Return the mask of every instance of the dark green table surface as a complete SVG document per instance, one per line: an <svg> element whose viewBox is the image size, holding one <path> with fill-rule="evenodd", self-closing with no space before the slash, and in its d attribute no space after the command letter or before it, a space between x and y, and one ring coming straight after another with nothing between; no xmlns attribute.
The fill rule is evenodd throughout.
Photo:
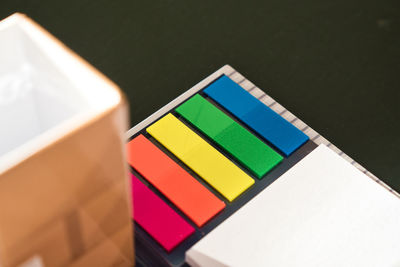
<svg viewBox="0 0 400 267"><path fill-rule="evenodd" d="M36 1L0 0L0 18L5 17L16 11L26 13L116 82L126 93L130 101L132 125L140 121L226 63L230 64L283 105L369 170L400 192L400 1L396 0L344 0L326 1L316 0L294 1L274 0L233 2L229 1L174 1L92 0L68 1L44 0Z"/></svg>

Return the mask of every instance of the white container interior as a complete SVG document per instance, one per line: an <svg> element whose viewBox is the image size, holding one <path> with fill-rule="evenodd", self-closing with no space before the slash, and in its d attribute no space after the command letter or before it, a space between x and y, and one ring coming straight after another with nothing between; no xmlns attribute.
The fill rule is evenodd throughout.
<svg viewBox="0 0 400 267"><path fill-rule="evenodd" d="M12 166L81 125L119 103L121 97L114 85L102 77L87 64L74 55L59 42L24 16L16 14L0 22L0 174Z"/></svg>

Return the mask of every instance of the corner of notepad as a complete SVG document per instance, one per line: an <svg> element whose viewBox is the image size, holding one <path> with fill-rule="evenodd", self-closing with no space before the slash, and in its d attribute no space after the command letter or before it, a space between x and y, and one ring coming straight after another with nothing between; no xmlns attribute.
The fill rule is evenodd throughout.
<svg viewBox="0 0 400 267"><path fill-rule="evenodd" d="M219 69L216 71L219 72L222 74L229 74L236 71L231 65L227 64L224 65Z"/></svg>
<svg viewBox="0 0 400 267"><path fill-rule="evenodd" d="M216 259L206 255L205 254L198 251L194 248L193 247L187 251L185 256L185 260L190 266L195 267L201 267L205 266L210 267L227 267L228 265L221 262Z"/></svg>

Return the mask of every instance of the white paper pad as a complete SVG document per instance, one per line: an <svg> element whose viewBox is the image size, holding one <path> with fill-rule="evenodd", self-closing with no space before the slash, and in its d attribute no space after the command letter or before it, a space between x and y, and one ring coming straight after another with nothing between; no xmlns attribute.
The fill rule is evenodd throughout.
<svg viewBox="0 0 400 267"><path fill-rule="evenodd" d="M193 266L335 266L380 266L400 266L400 200L388 191L324 145L321 145L232 216L197 243L186 254L186 261Z"/></svg>

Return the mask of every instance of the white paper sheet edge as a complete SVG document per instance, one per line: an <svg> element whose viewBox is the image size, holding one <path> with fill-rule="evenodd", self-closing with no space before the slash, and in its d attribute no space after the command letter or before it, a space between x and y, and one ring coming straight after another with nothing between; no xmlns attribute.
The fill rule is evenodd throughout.
<svg viewBox="0 0 400 267"><path fill-rule="evenodd" d="M247 204L192 247L186 254L186 261L193 266L336 266L400 266L400 199L379 185L323 144L312 152Z"/></svg>

